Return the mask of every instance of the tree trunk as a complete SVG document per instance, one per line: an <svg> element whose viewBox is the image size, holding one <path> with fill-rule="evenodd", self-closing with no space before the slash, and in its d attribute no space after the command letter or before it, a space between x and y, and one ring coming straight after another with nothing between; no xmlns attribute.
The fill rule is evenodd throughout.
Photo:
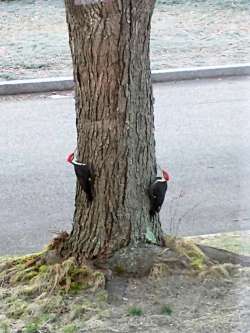
<svg viewBox="0 0 250 333"><path fill-rule="evenodd" d="M73 254L79 259L84 258L91 259L108 255L125 246L144 243L149 239L160 246L162 239L162 232L158 214L152 219L149 214L149 204L148 189L156 174L153 105L149 52L151 17L156 0L118 0L78 6L71 0L65 0L69 37L74 69L78 161L86 163L91 167L94 177L94 200L90 205L87 201L85 194L77 183L73 229L64 247L64 253Z"/></svg>

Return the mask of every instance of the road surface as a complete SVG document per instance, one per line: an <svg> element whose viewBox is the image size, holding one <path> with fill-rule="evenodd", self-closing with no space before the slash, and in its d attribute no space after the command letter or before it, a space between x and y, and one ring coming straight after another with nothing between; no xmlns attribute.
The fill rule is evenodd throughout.
<svg viewBox="0 0 250 333"><path fill-rule="evenodd" d="M160 165L167 168L171 176L168 195L161 213L162 224L165 230L184 235L191 235L250 229L250 94L250 77L218 80L202 80L160 84L154 85L157 158ZM66 155L74 148L76 138L75 127L74 104L72 94L68 92L61 95L42 95L7 97L0 98L0 186L0 254L28 253L38 250L48 242L54 231L70 229L74 207L74 195L75 179L72 167L65 162Z"/></svg>

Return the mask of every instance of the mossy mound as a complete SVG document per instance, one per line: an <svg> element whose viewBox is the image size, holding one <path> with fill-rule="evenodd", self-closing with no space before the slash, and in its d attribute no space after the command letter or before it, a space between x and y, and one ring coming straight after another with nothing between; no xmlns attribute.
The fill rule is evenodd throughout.
<svg viewBox="0 0 250 333"><path fill-rule="evenodd" d="M206 256L198 247L193 241L189 240L185 240L181 238L178 238L170 236L166 236L165 239L166 246L176 253L181 257L185 258L193 269L198 270L203 270L207 265L211 265L211 262Z"/></svg>
<svg viewBox="0 0 250 333"><path fill-rule="evenodd" d="M34 295L45 293L53 293L54 291L71 292L77 291L81 289L86 289L90 288L94 289L103 288L105 285L105 278L102 272L93 269L86 265L79 266L74 258L72 257L57 263L51 264L47 264L45 258L49 255L45 252L34 254L22 257L1 259L0 264L0 285L8 287L19 287L22 291L23 294Z"/></svg>
<svg viewBox="0 0 250 333"><path fill-rule="evenodd" d="M238 271L239 265L228 263L220 263L215 260L211 260L196 244L193 240L167 236L165 238L165 243L167 247L177 254L180 263L182 263L188 273L197 274L201 279L208 278L225 278L229 279Z"/></svg>
<svg viewBox="0 0 250 333"><path fill-rule="evenodd" d="M48 251L21 257L0 259L0 332L10 332L20 327L21 332L36 332L43 327L55 322L57 317L63 314L67 325L71 318L85 318L88 311L94 312L98 307L91 302L91 294L95 291L97 296L100 292L104 292L105 282L105 277L103 273L86 265L78 265L74 257L52 264L48 264L45 259L48 257ZM57 324L63 327L59 332L64 332L64 323ZM73 328L68 326L68 331ZM51 326L57 327L56 323ZM81 301L78 296L81 295Z"/></svg>

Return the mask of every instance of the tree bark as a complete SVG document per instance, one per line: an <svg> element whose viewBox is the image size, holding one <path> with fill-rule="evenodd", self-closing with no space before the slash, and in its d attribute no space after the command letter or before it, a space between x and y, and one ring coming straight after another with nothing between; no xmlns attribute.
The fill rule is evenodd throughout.
<svg viewBox="0 0 250 333"><path fill-rule="evenodd" d="M62 251L78 257L90 259L110 255L115 251L130 244L135 245L146 242L149 234L152 242L160 245L162 241L162 232L158 215L150 219L148 189L156 174L153 105L149 52L151 18L156 0L116 0L86 5L76 6L72 0L65 0L66 12L74 71L78 161L86 163L90 166L94 177L94 201L88 205L85 194L77 183L73 229Z"/></svg>

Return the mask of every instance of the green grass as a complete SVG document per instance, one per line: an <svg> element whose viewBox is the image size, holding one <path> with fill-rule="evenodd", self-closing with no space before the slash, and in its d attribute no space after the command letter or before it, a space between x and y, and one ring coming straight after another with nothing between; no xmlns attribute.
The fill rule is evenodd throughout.
<svg viewBox="0 0 250 333"><path fill-rule="evenodd" d="M143 314L143 310L139 307L135 306L131 306L128 310L129 317L130 316L142 316Z"/></svg>
<svg viewBox="0 0 250 333"><path fill-rule="evenodd" d="M77 328L76 325L72 324L69 324L65 326L63 330L63 333L75 333L77 332Z"/></svg>
<svg viewBox="0 0 250 333"><path fill-rule="evenodd" d="M3 321L4 322L0 322L0 333L10 333L10 329L8 324L7 323Z"/></svg>
<svg viewBox="0 0 250 333"><path fill-rule="evenodd" d="M171 315L173 311L169 305L163 305L161 309L161 314L171 316Z"/></svg>
<svg viewBox="0 0 250 333"><path fill-rule="evenodd" d="M32 322L31 323L27 323L24 328L23 331L25 333L35 333L39 330L39 326L38 323Z"/></svg>

